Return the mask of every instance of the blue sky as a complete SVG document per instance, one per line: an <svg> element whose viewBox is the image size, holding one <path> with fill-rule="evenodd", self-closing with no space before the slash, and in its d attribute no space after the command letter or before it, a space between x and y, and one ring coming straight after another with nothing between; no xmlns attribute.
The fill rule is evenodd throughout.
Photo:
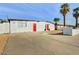
<svg viewBox="0 0 79 59"><path fill-rule="evenodd" d="M56 3L28 3L30 4L26 3L12 3L14 4L10 3L3 3L1 4L0 5L0 18L2 19L6 19L7 17L10 18L20 18L27 19L40 20L45 20L52 21L53 23L53 19L56 18L56 17L61 19L62 20L58 23L63 23L63 17L61 13L59 12L60 10L60 8L62 4ZM67 24L71 24L75 25L75 19L72 14L73 13L73 9L77 7L79 7L79 4L77 3L71 3L73 4L69 4L70 8L70 13L69 11L66 18L66 22Z"/></svg>

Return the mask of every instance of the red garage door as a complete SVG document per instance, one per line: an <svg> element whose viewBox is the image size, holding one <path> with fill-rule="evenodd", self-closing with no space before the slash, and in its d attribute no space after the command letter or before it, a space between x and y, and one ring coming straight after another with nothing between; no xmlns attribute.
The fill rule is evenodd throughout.
<svg viewBox="0 0 79 59"><path fill-rule="evenodd" d="M33 31L36 32L36 23L33 23Z"/></svg>

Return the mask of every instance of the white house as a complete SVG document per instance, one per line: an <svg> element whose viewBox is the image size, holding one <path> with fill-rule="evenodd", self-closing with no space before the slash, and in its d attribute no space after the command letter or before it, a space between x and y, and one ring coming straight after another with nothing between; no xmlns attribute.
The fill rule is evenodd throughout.
<svg viewBox="0 0 79 59"><path fill-rule="evenodd" d="M46 31L50 31L55 29L54 24L50 23L52 22L44 21L33 20L19 19L12 19L4 20L0 19L0 34L7 33L12 33L25 32L35 32ZM63 34L71 35L75 35L79 33L79 29L75 29L71 28L74 26L71 26L67 25L64 29L63 25L58 25L58 29L63 31Z"/></svg>
<svg viewBox="0 0 79 59"><path fill-rule="evenodd" d="M0 34L7 33L11 33L24 32L38 32L43 31L47 30L45 31L50 30L54 30L54 25L52 23L45 21L39 21L33 20L19 19L14 19L2 20L1 18L0 23ZM9 21L8 22L8 20L9 20Z"/></svg>
<svg viewBox="0 0 79 59"><path fill-rule="evenodd" d="M50 30L54 30L54 24L50 23L52 22L45 21L41 21L33 20L19 19L7 19L11 22L10 23L9 26L10 24L9 30L10 28L10 33L24 32L36 32L45 31L46 29L46 31Z"/></svg>

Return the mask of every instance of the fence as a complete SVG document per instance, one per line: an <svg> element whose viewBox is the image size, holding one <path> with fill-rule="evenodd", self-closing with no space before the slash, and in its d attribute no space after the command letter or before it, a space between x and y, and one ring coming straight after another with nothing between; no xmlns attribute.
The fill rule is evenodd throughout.
<svg viewBox="0 0 79 59"><path fill-rule="evenodd" d="M7 33L9 33L9 23L0 23L0 34Z"/></svg>

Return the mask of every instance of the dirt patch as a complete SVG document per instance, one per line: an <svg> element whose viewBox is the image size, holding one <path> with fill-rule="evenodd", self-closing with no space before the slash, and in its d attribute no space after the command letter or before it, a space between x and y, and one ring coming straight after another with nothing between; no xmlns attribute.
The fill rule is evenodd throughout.
<svg viewBox="0 0 79 59"><path fill-rule="evenodd" d="M0 54L2 54L4 50L6 44L9 38L9 34L1 34L0 37Z"/></svg>
<svg viewBox="0 0 79 59"><path fill-rule="evenodd" d="M52 30L54 31L49 31L48 34L51 35L62 35L63 33L63 31L59 30Z"/></svg>

